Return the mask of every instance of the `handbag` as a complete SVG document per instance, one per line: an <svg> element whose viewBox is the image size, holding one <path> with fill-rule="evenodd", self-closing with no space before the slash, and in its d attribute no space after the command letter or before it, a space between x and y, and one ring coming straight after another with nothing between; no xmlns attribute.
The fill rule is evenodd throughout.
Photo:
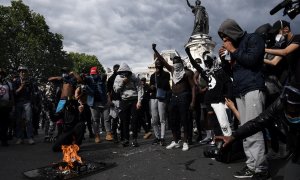
<svg viewBox="0 0 300 180"><path fill-rule="evenodd" d="M157 77L155 73L155 81L156 91L157 89L156 94L156 98L162 100L166 99L167 95L167 91L161 88L158 88L157 85Z"/></svg>

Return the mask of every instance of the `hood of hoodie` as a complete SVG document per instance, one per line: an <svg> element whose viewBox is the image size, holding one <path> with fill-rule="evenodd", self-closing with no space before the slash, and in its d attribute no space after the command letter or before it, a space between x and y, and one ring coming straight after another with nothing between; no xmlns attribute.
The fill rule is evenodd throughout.
<svg viewBox="0 0 300 180"><path fill-rule="evenodd" d="M237 42L244 36L245 32L237 23L237 22L231 19L226 19L220 26L218 32L219 36L222 38L220 35L222 33L230 38L236 42Z"/></svg>
<svg viewBox="0 0 300 180"><path fill-rule="evenodd" d="M119 72L132 72L131 68L125 63L122 63L119 68L118 71Z"/></svg>

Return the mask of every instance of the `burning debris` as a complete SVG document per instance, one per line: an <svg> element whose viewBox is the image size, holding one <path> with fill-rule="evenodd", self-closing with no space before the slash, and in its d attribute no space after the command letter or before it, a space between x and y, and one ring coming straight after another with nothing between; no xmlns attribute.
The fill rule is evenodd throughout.
<svg viewBox="0 0 300 180"><path fill-rule="evenodd" d="M82 164L82 161L80 155L79 157L77 153L79 150L79 146L75 144L71 145L64 145L62 146L63 158L63 162L67 163L67 165L65 166L59 166L59 169L65 173L70 172L71 169L73 169L75 165L77 166Z"/></svg>
<svg viewBox="0 0 300 180"><path fill-rule="evenodd" d="M27 178L40 180L61 179L71 179L86 176L97 173L116 166L116 164L115 163L111 163L95 162L86 160L83 162L81 158L77 153L79 151L79 147L75 144L71 145L67 145L69 146L64 145L62 146L63 156L63 160L62 162L54 163L51 165L44 167L24 172L24 174Z"/></svg>

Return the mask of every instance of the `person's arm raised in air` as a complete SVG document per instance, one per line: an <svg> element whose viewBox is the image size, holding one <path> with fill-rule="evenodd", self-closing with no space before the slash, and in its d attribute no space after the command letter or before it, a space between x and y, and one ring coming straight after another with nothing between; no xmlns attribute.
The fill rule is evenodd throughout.
<svg viewBox="0 0 300 180"><path fill-rule="evenodd" d="M187 4L190 8L194 8L193 7L189 2L188 0L187 0Z"/></svg>
<svg viewBox="0 0 300 180"><path fill-rule="evenodd" d="M163 65L166 69L172 73L173 73L173 66L169 65L166 60L162 57L156 49L156 44L152 44L152 48L155 54L155 55L157 58Z"/></svg>
<svg viewBox="0 0 300 180"><path fill-rule="evenodd" d="M190 62L195 69L200 73L202 78L207 82L209 82L208 77L207 79L207 75L204 71L198 63L197 65L197 63L192 56L190 52L190 51L189 47L186 47L185 50L189 58Z"/></svg>

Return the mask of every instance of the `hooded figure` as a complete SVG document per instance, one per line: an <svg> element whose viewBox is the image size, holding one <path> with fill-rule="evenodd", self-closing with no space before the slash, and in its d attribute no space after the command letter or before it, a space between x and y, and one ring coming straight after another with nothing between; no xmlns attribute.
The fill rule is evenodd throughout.
<svg viewBox="0 0 300 180"><path fill-rule="evenodd" d="M255 89L264 90L265 87L264 76L262 72L262 66L263 64L265 43L262 37L255 33L249 34L240 27L235 21L231 19L227 19L221 24L219 28L218 33L224 43L228 43L223 40L225 39L231 42L235 50L232 52L230 52L231 61L233 62L232 71L233 69L233 85L234 95L244 95L250 91Z"/></svg>
<svg viewBox="0 0 300 180"><path fill-rule="evenodd" d="M120 105L120 111L119 116L121 121L122 127L121 132L124 136L123 147L129 146L129 125L131 125L132 132L133 132L132 136L133 140L132 142L132 146L135 147L139 146L137 142L137 138L138 134L137 130L138 120L139 109L141 108L141 103L143 96L144 92L139 80L132 72L129 66L124 62L120 67L113 86L115 92L120 94L121 98Z"/></svg>
<svg viewBox="0 0 300 180"><path fill-rule="evenodd" d="M221 24L219 29L218 32L219 35L222 39L222 34L226 35L227 36L236 43L240 41L240 40L246 33L235 21L231 19L227 19Z"/></svg>
<svg viewBox="0 0 300 180"><path fill-rule="evenodd" d="M219 35L223 41L223 45L219 51L220 55L226 50L230 52L232 66L233 82L233 89L240 116L240 120L242 125L259 115L263 111L265 102L265 96L264 92L265 88L265 84L264 75L262 71L264 61L265 47L265 43L262 37L255 33L247 34L233 19L226 19L220 26L218 32ZM247 166L234 174L234 177L239 178L264 177L266 179L270 176L268 170L266 163L265 148L264 137L262 132L258 132L257 134L247 138L243 141L244 151L247 158L246 164Z"/></svg>
<svg viewBox="0 0 300 180"><path fill-rule="evenodd" d="M137 75L133 74L131 69L126 63L122 63L124 64L121 64L119 69L117 73L119 74L116 77L113 88L118 93L120 93L122 100L138 99L138 102L141 102L143 94L143 91L140 85L140 80L135 76ZM126 77L129 81L126 85L123 80L125 79Z"/></svg>

